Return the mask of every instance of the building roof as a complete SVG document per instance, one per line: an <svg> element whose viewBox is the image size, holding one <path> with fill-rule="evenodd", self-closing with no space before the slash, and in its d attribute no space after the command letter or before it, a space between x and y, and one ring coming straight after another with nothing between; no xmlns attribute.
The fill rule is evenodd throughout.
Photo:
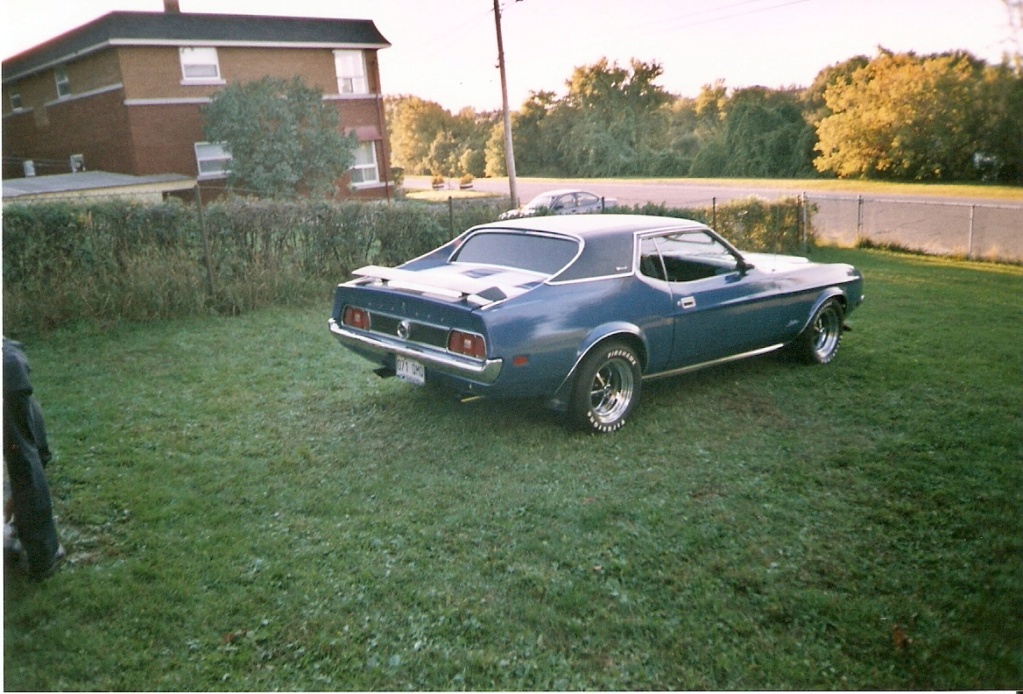
<svg viewBox="0 0 1023 694"><path fill-rule="evenodd" d="M386 48L390 45L371 20L157 12L113 12L3 61L3 82L7 82L114 45L272 45L282 47L333 47Z"/></svg>
<svg viewBox="0 0 1023 694"><path fill-rule="evenodd" d="M179 192L193 189L196 184L195 178L177 174L165 174L146 176L137 176L99 171L8 179L2 181L2 197L5 202L72 197L118 197L149 193Z"/></svg>

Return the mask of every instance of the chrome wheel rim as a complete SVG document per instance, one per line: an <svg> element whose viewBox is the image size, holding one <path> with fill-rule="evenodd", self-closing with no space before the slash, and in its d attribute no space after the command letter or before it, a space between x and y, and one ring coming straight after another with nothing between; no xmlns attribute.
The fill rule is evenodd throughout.
<svg viewBox="0 0 1023 694"><path fill-rule="evenodd" d="M634 376L631 364L624 359L614 358L602 365L593 378L590 395L590 409L594 419L601 424L611 424L626 414L633 397L635 386Z"/></svg>
<svg viewBox="0 0 1023 694"><path fill-rule="evenodd" d="M812 341L813 349L818 358L825 359L836 349L839 340L841 329L841 322L839 312L832 307L828 307L819 313L814 322Z"/></svg>

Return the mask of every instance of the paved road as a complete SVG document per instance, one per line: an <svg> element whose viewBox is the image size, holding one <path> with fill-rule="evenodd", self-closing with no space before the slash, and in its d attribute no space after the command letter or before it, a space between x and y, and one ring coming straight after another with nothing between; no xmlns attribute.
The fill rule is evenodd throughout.
<svg viewBox="0 0 1023 694"><path fill-rule="evenodd" d="M818 240L843 245L852 245L864 238L883 244L890 244L941 255L963 255L968 257L1017 262L1023 262L1023 190L1018 200L865 193L860 200L855 190L840 192L812 191L807 194L813 210L812 224ZM583 179L519 179L518 184L519 199L524 202L542 192L565 187L575 187L618 200L623 206L651 203L675 207L704 208L755 195L769 200L798 196L802 191L793 188L773 187L768 183L744 185L712 184L684 179L669 181L607 181ZM474 180L474 189L508 196L509 190L507 178ZM406 177L405 187L411 189L430 188L429 177ZM455 180L449 187L458 188Z"/></svg>
<svg viewBox="0 0 1023 694"><path fill-rule="evenodd" d="M649 204L665 204L670 207L708 207L715 201L722 203L751 196L757 196L771 200L798 196L802 191L798 189L772 186L768 183L744 185L713 184L685 179L666 181L606 181L590 179L544 179L525 178L517 180L518 194L521 202L525 202L536 195L549 190L569 187L582 189L602 196L615 198L623 205ZM971 198L868 193L864 195L873 199L970 204L998 204L1023 207L1023 190L1018 201L1010 201L981 197ZM474 180L474 190L509 195L508 178L488 178ZM814 191L811 196L816 199L844 199L857 197L855 191L834 192ZM410 176L405 179L405 187L411 189L426 189L430 187L430 178L425 176ZM452 189L457 188L457 180L452 179L449 184Z"/></svg>

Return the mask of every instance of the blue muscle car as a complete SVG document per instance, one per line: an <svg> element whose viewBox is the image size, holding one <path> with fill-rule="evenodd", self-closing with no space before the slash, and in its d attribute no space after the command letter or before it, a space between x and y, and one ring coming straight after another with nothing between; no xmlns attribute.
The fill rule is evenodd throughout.
<svg viewBox="0 0 1023 694"><path fill-rule="evenodd" d="M465 397L541 397L586 430L608 433L621 427L637 404L642 382L787 347L809 363L826 364L834 358L840 345L845 317L863 301L862 274L850 265L814 263L798 257L740 252L704 224L681 219L631 215L553 216L503 221L474 227L440 248L394 268L364 266L336 289L330 330L340 343L379 365L377 373L418 384L435 383Z"/></svg>

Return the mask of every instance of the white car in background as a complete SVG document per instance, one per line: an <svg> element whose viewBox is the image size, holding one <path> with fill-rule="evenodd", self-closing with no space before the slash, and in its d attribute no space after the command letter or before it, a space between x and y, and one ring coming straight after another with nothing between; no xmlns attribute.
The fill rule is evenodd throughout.
<svg viewBox="0 0 1023 694"><path fill-rule="evenodd" d="M601 213L606 209L617 206L617 198L604 198L590 192L574 189L561 189L541 193L522 206L504 213L499 218L504 219L546 215L559 215Z"/></svg>

